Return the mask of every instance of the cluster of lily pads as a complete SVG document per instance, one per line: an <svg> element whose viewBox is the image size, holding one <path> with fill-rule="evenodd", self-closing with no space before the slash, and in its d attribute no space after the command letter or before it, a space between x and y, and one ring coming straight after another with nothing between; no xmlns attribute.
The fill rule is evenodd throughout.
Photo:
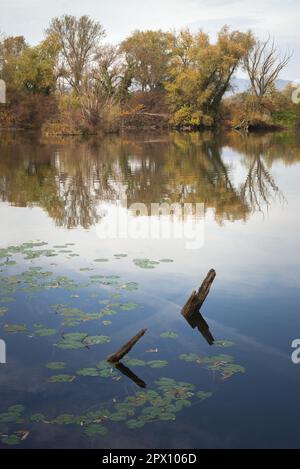
<svg viewBox="0 0 300 469"><path fill-rule="evenodd" d="M145 424L157 421L176 420L176 414L186 407L191 406L195 400L197 401L206 399L212 396L212 392L197 391L192 383L180 382L170 378L160 378L155 382L156 388L137 392L121 401L115 399L107 403L105 408L104 405L88 410L85 414L76 415L69 413L61 414L53 418L51 418L42 413L37 413L30 415L26 420L23 415L24 409L23 405L16 405L8 408L6 412L0 414L0 423L9 423L14 422L15 424L30 425L36 423L48 425L76 425L82 428L84 433L88 437L104 436L108 433L110 425L116 422L124 421L129 429L135 429L143 427ZM20 444L30 432L29 430L15 430L12 434L0 433L0 439L3 444L14 445Z"/></svg>
<svg viewBox="0 0 300 469"><path fill-rule="evenodd" d="M153 269L158 265L161 263L172 263L173 261L172 259L164 258L166 259L161 259L157 261L148 259L149 258L135 258L137 259L133 259L134 264L139 267L145 269Z"/></svg>
<svg viewBox="0 0 300 469"><path fill-rule="evenodd" d="M14 294L32 294L47 291L61 290L73 292L70 297L72 301L65 304L52 304L53 313L62 323L55 328L36 322L31 328L24 324L3 324L3 330L7 333L23 334L39 338L55 336L54 346L60 350L77 350L110 343L109 335L91 335L84 332L66 332L65 329L81 325L88 321L102 321L103 325L108 326L112 323L107 318L123 311L132 311L137 309L139 305L132 301L122 301L122 292L135 292L139 286L136 282L123 282L118 275L102 275L95 273L87 276L83 283L62 275L55 275L51 272L33 264L40 257L53 257L63 254L73 257L79 256L70 249L71 243L46 248L47 243L36 242L0 249L0 319L9 312L9 303L15 301ZM41 413L24 417L25 408L21 405L13 405L0 415L0 440L2 444L17 445L26 439L31 432L25 428L36 423L48 425L74 425L81 426L86 437L105 436L113 422L124 421L129 429L142 428L147 422L176 420L176 414L186 407L208 398L213 394L209 391L197 390L193 384L179 381L166 377L157 379L151 389L140 391L120 401L116 399L96 408L90 409L81 415L65 413L52 418ZM112 364L103 360L92 366L73 370L68 369L66 362L56 361L47 363L46 367L49 372L48 382L53 386L66 386L78 379L101 378L116 380L121 379L121 372ZM187 362L192 362L203 365L211 371L220 372L224 379L244 370L242 366L235 364L232 355L202 356L195 354L181 354L180 359ZM108 299L101 300L99 310L86 312L76 306L76 299L81 298L81 290L91 287L92 291L87 291L86 297L99 299L99 293L95 289L98 285L109 291L113 290ZM129 367L147 367L153 369L160 369L168 366L168 360L147 360L126 357L124 363ZM10 275L5 273L17 264L14 256L21 255L26 260L30 260L30 267L23 272ZM173 262L172 259L161 259L157 261L146 259L133 259L134 264L139 268L152 269L161 263ZM177 339L177 332L165 331L160 334L160 339ZM214 344L219 347L230 347L234 343L222 340ZM115 261L121 261L128 254L119 253L114 255ZM89 272L94 270L94 265L80 268L80 272ZM97 258L92 262L99 263L109 262L107 258ZM15 426L8 431L7 426ZM15 427L22 424L21 429Z"/></svg>
<svg viewBox="0 0 300 469"><path fill-rule="evenodd" d="M19 404L15 405L9 407L6 411L0 414L0 424L10 424L14 423L19 424L24 424L23 414L24 410L24 406ZM17 445L21 443L25 439L26 439L29 434L28 430L17 430L11 433L7 432L0 432L0 440L2 444L9 445Z"/></svg>
<svg viewBox="0 0 300 469"><path fill-rule="evenodd" d="M19 254L32 263L36 259L42 256L51 257L61 254L75 254L69 249L65 249L74 244L70 243L55 246L51 249L44 249L47 243L41 242L34 242L15 246L10 246L5 249L0 249L0 259L6 259L1 263L4 268L0 277L0 318L4 317L9 311L8 303L15 301L14 294L31 294L59 289L63 291L75 291L71 296L72 301L81 296L76 292L84 288L100 286L116 288L110 299L100 301L105 305L99 311L85 312L69 304L53 305L55 312L63 318L61 327L73 327L87 321L103 319L107 316L115 315L120 311L133 311L139 305L131 301L114 301L120 299L122 292L132 292L137 290L139 286L137 282L122 282L118 275L92 275L84 282L79 282L64 275L55 275L50 271L35 265L30 265L28 269L20 273L6 274L7 266L15 265L16 261L12 260L12 256ZM25 324L3 324L3 330L7 333L26 333L30 336L44 337L57 334L57 330L43 325L34 325L34 330L29 330ZM68 345L65 340L57 346L68 348L79 348L84 346L91 345L88 338L84 344L77 341ZM99 298L99 292L93 291L87 296L91 298ZM88 271L95 270L91 267L82 267L80 271ZM116 254L114 258L119 259L126 256L124 254ZM103 325L109 325L111 321L103 321Z"/></svg>
<svg viewBox="0 0 300 469"><path fill-rule="evenodd" d="M180 381L167 377L162 377L155 381L155 386L150 389L137 392L120 401L114 398L106 404L89 410L84 414L77 415L69 413L65 413L51 418L42 413L36 413L25 419L23 415L24 409L23 405L15 405L8 408L6 412L0 414L0 424L22 424L22 426L36 423L48 425L73 425L80 426L87 437L106 436L113 422L124 422L129 429L138 429L150 422L176 420L176 414L185 408L211 397L214 394L210 391L197 390L194 384ZM45 366L50 370L65 371L59 374L50 376L49 383L71 383L78 377L91 377L114 378L118 377L118 370L105 360L101 360L94 368L82 368L72 374L65 374L66 362L50 362ZM183 354L179 357L185 361L206 365L208 369L231 375L238 372L244 372L244 368L234 363L234 358L228 355L208 356L202 356L195 354ZM29 435L30 430L13 430L13 433L0 432L0 439L3 444L12 445L18 445ZM153 368L161 368L166 366L168 362L161 360L146 361L132 358L125 360L126 365L133 367L146 366ZM220 341L220 346L229 346L226 341ZM73 336L71 342L81 338Z"/></svg>
<svg viewBox="0 0 300 469"><path fill-rule="evenodd" d="M186 362L193 362L200 365L204 365L211 371L218 371L222 373L223 379L228 379L233 375L237 373L244 373L246 369L242 366L234 363L234 357L230 355L224 354L213 356L201 356L194 353L188 354L182 354L178 357L182 360Z"/></svg>

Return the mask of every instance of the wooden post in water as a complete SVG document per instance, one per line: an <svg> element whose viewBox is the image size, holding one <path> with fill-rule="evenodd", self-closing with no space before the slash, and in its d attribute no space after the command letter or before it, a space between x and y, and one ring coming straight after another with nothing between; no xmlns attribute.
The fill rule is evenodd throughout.
<svg viewBox="0 0 300 469"><path fill-rule="evenodd" d="M194 290L190 297L186 303L183 307L181 313L185 318L191 326L193 328L198 327L198 329L202 334L211 346L215 340L209 330L209 327L205 320L200 312L200 309L208 295L212 284L216 276L215 270L211 269L208 273L205 279L197 292Z"/></svg>
<svg viewBox="0 0 300 469"><path fill-rule="evenodd" d="M145 333L146 333L147 329L143 329L137 334L129 341L114 354L109 356L106 360L112 363L118 363L133 347L141 338Z"/></svg>

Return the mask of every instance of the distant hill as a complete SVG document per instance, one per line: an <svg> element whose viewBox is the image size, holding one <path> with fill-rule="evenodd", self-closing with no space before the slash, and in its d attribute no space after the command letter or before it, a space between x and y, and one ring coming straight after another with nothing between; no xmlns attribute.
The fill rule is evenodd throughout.
<svg viewBox="0 0 300 469"><path fill-rule="evenodd" d="M231 95L236 93L240 93L244 92L248 90L250 86L250 81L247 79L239 78L235 77L232 81L233 87L234 85L234 90L227 93L227 95ZM284 89L287 84L292 82L289 80L277 79L276 84L277 88L280 90Z"/></svg>

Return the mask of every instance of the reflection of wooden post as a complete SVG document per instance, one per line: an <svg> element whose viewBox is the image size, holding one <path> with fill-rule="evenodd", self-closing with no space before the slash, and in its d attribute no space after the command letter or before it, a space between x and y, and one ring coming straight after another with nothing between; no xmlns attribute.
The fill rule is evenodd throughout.
<svg viewBox="0 0 300 469"><path fill-rule="evenodd" d="M142 380L134 373L127 367L124 364L120 363L116 363L115 366L115 368L125 375L130 379L136 383L139 387L146 388L146 383Z"/></svg>
<svg viewBox="0 0 300 469"><path fill-rule="evenodd" d="M198 329L202 334L210 345L213 345L214 339L209 330L209 327L205 320L201 314L200 309L208 295L212 284L216 276L215 270L211 269L208 273L205 279L197 292L194 291L182 309L181 313L185 318L191 326L193 328L198 327Z"/></svg>
<svg viewBox="0 0 300 469"><path fill-rule="evenodd" d="M109 356L106 360L113 363L118 363L133 347L140 339L145 333L148 329L143 329L137 334L114 354Z"/></svg>

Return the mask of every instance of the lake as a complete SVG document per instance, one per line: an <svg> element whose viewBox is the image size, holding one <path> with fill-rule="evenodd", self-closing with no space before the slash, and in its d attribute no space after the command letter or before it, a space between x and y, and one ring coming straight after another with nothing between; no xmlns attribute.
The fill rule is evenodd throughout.
<svg viewBox="0 0 300 469"><path fill-rule="evenodd" d="M86 140L73 138L45 138L33 132L2 132L0 138L0 331L2 358L0 366L1 403L0 408L0 448L298 448L300 366L292 362L292 341L300 337L300 260L299 256L300 140L296 136L283 133L242 135L238 133L128 133L121 136L94 137ZM193 329L180 313L193 290L197 290L211 267L217 275L201 311L215 340L210 346L198 329ZM148 331L116 368L105 359L143 328ZM173 208L170 212L153 212L151 203Z"/></svg>

